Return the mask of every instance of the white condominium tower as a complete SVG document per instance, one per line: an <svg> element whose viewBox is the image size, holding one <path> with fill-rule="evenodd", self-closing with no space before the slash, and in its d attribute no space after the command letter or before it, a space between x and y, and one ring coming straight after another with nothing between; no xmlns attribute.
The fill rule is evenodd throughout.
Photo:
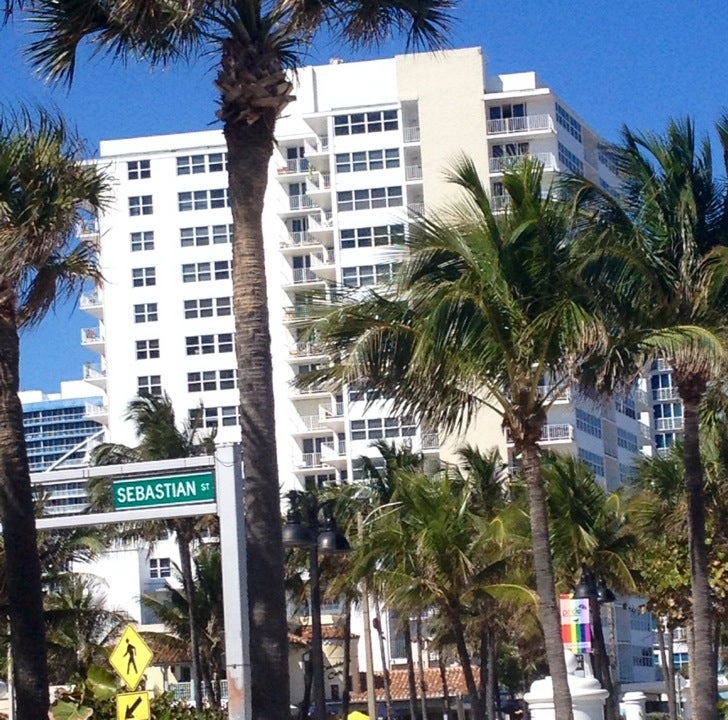
<svg viewBox="0 0 728 720"><path fill-rule="evenodd" d="M501 181L504 169L519 157L532 154L544 164L546 183L559 169L579 172L607 187L615 182L595 133L532 72L487 77L482 50L474 48L443 52L301 68L297 75L296 99L276 125L277 144L271 164L264 214L280 482L286 488L357 477L356 462L375 440L408 441L414 449L445 456L464 438L449 441L395 413L384 403L365 411L366 401L355 387L335 396L316 385L297 390L291 383L295 376L328 361L311 336L301 332L312 290L331 294L341 287L371 286L387 280L394 270L408 218L446 203L456 190L445 182L443 172L462 152L473 158L496 203L505 203ZM101 142L99 163L108 168L116 183L113 205L98 219L104 285L81 306L98 319L98 326L84 331L82 342L100 353L96 382L106 386L109 436L114 442L134 443L132 429L124 420L125 406L140 391L169 392L180 420L197 416L205 428L216 428L218 441L235 441L239 436L231 295L231 219L228 203L225 144L220 130ZM506 457L506 441L497 418L485 415L473 426L471 436L482 447L499 446ZM561 404L557 426L550 427L544 441L579 446L579 424ZM587 452L580 453L605 477L604 450L591 426ZM637 413L627 416L630 455L638 443ZM589 411L589 423L600 423L601 409ZM619 482L617 470L608 485Z"/></svg>

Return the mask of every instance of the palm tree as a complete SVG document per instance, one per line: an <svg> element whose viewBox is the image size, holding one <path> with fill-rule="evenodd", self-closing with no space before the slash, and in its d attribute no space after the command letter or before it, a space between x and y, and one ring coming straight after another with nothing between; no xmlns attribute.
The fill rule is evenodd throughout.
<svg viewBox="0 0 728 720"><path fill-rule="evenodd" d="M76 242L76 234L82 219L81 207L100 208L108 187L99 169L82 164L82 144L61 118L42 112L23 111L0 118L0 511L7 566L7 588L12 631L12 647L18 714L25 719L45 720L48 712L47 671L41 580L29 471L24 436L22 407L17 394L19 387L19 330L39 322L59 297L80 293L84 279L96 277L95 246L83 240Z"/></svg>
<svg viewBox="0 0 728 720"><path fill-rule="evenodd" d="M637 536L628 525L623 502L619 493L608 494L597 481L589 467L569 455L552 454L545 457L543 471L547 488L552 547L556 574L563 590L567 591L575 586L585 566L594 575L616 590L627 593L635 591L634 555L638 544ZM591 608L594 628L594 647L593 656L595 676L609 693L606 706L605 720L620 720L619 697L611 671L603 633L600 608L598 602Z"/></svg>
<svg viewBox="0 0 728 720"><path fill-rule="evenodd" d="M542 167L530 161L504 175L503 183L511 203L504 215L495 214L472 161L460 159L449 179L464 190L465 199L441 214L421 221L412 229L408 255L400 271L397 285L391 293L371 292L362 299L334 310L318 329L333 356L341 359L333 368L320 371L321 378L356 383L395 403L397 410L449 431L461 427L479 409L488 407L499 414L520 458L528 489L534 563L545 644L554 685L557 717L566 719L572 716L550 549L546 496L541 470L539 444L550 405L574 379L581 364L604 347L605 332L601 323L587 310L584 288L578 283L570 245L569 211L542 184Z"/></svg>
<svg viewBox="0 0 728 720"><path fill-rule="evenodd" d="M443 45L455 0L326 0L312 3L295 0L201 0L195 3L155 0L141 4L124 0L94 0L80 4L71 0L40 0L31 6L31 19L40 37L29 47L32 62L49 78L72 81L77 49L84 38L92 41L95 53L106 53L119 60L136 57L158 64L200 53L220 59L215 84L220 94L218 113L227 143L230 198L233 221L233 294L241 415L240 419L246 480L247 554L253 708L257 717L285 717L287 690L272 694L267 691L271 676L286 682L287 643L271 359L263 233L261 218L277 118L292 99L292 82L286 72L299 66L315 33L323 27L341 42L358 45L377 44L396 31L406 34L408 47Z"/></svg>
<svg viewBox="0 0 728 720"><path fill-rule="evenodd" d="M701 669L691 683L694 716L699 720L711 720L717 716L717 665L713 642L713 629L705 523L704 475L700 452L699 408L710 382L719 377L726 350L724 337L728 290L725 280L728 269L728 185L713 174L713 160L709 139L698 142L691 119L670 122L664 135L636 133L624 128L622 143L611 152L622 181L620 196L613 198L592 185L582 183L577 199L589 213L587 233L598 240L596 256L589 269L601 310L609 317L616 339L614 371L617 376L656 357L668 361L683 405L685 478L687 494L694 634L694 660ZM726 174L728 170L728 115L717 126Z"/></svg>
<svg viewBox="0 0 728 720"><path fill-rule="evenodd" d="M130 401L127 410L127 419L133 422L140 443L134 448L112 443L104 443L95 448L92 455L92 464L103 465L189 457L214 452L214 437L198 437L197 429L187 424L181 431L177 426L171 400L166 393L159 396L144 394ZM202 709L202 670L200 660L198 625L196 618L194 574L192 566L191 547L202 531L214 525L214 517L172 518L162 522L163 527L175 535L180 557L180 565L184 591L188 604L188 623L192 660L192 673L196 688L195 699L198 711ZM110 482L103 477L100 482L89 489L92 493L92 506L110 507ZM159 537L160 529L155 523L142 529L142 534L154 539Z"/></svg>
<svg viewBox="0 0 728 720"><path fill-rule="evenodd" d="M195 574L194 592L195 596L196 619L200 641L200 657L209 699L215 707L220 707L220 694L219 681L225 674L224 649L224 623L222 589L222 557L218 543L206 543L197 549L194 556ZM186 594L173 586L167 583L168 600L162 601L154 595L142 595L142 603L153 612L167 628L173 638L185 639L189 637L189 623L190 619ZM164 638L160 637L156 640L164 644Z"/></svg>

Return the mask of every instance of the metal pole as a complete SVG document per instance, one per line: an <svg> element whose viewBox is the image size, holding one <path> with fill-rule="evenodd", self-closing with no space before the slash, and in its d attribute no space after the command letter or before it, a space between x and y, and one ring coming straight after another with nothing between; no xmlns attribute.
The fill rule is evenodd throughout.
<svg viewBox="0 0 728 720"><path fill-rule="evenodd" d="M311 608L312 630L311 658L313 673L313 690L315 710L314 720L326 720L325 690L324 683L324 663L322 641L320 584L318 554L318 546L314 545L309 548L310 575L311 589Z"/></svg>
<svg viewBox="0 0 728 720"><path fill-rule="evenodd" d="M366 669L367 695L367 708L369 720L377 720L376 699L373 660L373 653L370 612L369 600L368 583L365 578L362 587L362 600ZM361 512L357 512L357 523L358 535L360 542L364 539L364 525Z"/></svg>

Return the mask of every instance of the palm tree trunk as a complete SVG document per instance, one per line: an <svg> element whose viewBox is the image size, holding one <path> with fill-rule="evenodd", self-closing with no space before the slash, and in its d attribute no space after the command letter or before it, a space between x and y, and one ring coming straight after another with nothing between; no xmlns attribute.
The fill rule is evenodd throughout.
<svg viewBox="0 0 728 720"><path fill-rule="evenodd" d="M416 631L417 653L420 691L421 709L422 720L428 720L427 705L427 688L425 678L424 666L423 649L424 641L422 633L422 614L418 611L416 626Z"/></svg>
<svg viewBox="0 0 728 720"><path fill-rule="evenodd" d="M605 705L605 720L620 720L619 704L618 700L615 696L615 690L612 681L606 645L603 631L600 606L598 602L589 602L593 607L592 624L594 631L594 656L598 670L597 678L601 684L603 689L607 690L608 694Z"/></svg>
<svg viewBox="0 0 728 720"><path fill-rule="evenodd" d="M561 720L573 720L573 713L561 635L560 619L555 588L555 580L550 546L548 518L545 488L540 464L539 449L535 441L523 441L519 449L522 454L522 469L528 488L529 510L534 564L540 621L542 626L547 659L553 686L555 716ZM541 425L530 434L540 438Z"/></svg>
<svg viewBox="0 0 728 720"><path fill-rule="evenodd" d="M452 630L458 656L463 672L466 685L471 702L471 717L475 720L483 720L483 714L482 705L472 669L471 659L467 647L463 625L457 611L451 608L449 614L449 623Z"/></svg>
<svg viewBox="0 0 728 720"><path fill-rule="evenodd" d="M496 719L496 709L498 694L498 690L496 672L496 642L494 629L490 628L485 631L487 667L485 693L485 709L488 720Z"/></svg>
<svg viewBox="0 0 728 720"><path fill-rule="evenodd" d="M20 720L47 720L49 706L46 640L42 597L41 566L38 553L34 509L24 435L22 407L18 397L19 381L19 342L15 319L15 295L1 282L0 287L0 521L2 525L6 564L5 584L7 589L11 632L11 645L17 716Z"/></svg>
<svg viewBox="0 0 728 720"><path fill-rule="evenodd" d="M692 704L692 715L695 720L717 720L717 663L713 645L713 627L711 595L709 581L709 560L706 542L704 480L700 454L699 417L699 405L705 390L705 381L700 377L691 375L686 378L678 376L678 389L683 402L684 424L684 439L683 450L687 491L689 543L691 571L693 632L693 648L695 673L691 675L690 681Z"/></svg>
<svg viewBox="0 0 728 720"><path fill-rule="evenodd" d="M409 707L411 720L417 720L417 709L416 705L417 693L416 681L412 648L412 641L409 614L405 612L401 617L402 626L404 637L406 661L407 665L407 675L409 695Z"/></svg>
<svg viewBox="0 0 728 720"><path fill-rule="evenodd" d="M665 644L665 632L661 625L658 625L657 637L660 656L660 663L667 693L668 709L669 720L677 720L677 713L675 693L674 676L673 664L668 659Z"/></svg>
<svg viewBox="0 0 728 720"><path fill-rule="evenodd" d="M244 466L248 596L249 600L252 720L280 720L289 716L288 652L279 488L275 434L274 402L262 219L269 161L272 154L274 122L257 121L251 124L229 120L223 126L228 149L230 201L234 228L233 251L233 293L240 402L240 422ZM270 678L276 678L276 692L270 692Z"/></svg>
<svg viewBox="0 0 728 720"><path fill-rule="evenodd" d="M196 613L194 578L192 564L190 547L191 537L184 525L184 521L178 521L175 525L180 561L180 568L188 611L190 645L192 665L192 678L194 685L194 692L195 708L199 713L203 708L202 696L203 692L200 656L199 630Z"/></svg>
<svg viewBox="0 0 728 720"><path fill-rule="evenodd" d="M447 678L447 671L443 657L442 646L438 650L438 665L443 691L443 702L444 712L447 718L449 719L452 710L452 706Z"/></svg>
<svg viewBox="0 0 728 720"><path fill-rule="evenodd" d="M390 686L390 677L385 646L379 599L375 598L375 615L376 623L375 627L378 637L383 676L383 686L386 710L387 716L387 720L394 720L394 714L392 704Z"/></svg>
<svg viewBox="0 0 728 720"><path fill-rule="evenodd" d="M347 720L349 714L350 698L351 653L351 601L346 599L346 604L344 628L344 634L345 638L344 643L343 672L344 686L342 694L342 711L341 716L343 720Z"/></svg>

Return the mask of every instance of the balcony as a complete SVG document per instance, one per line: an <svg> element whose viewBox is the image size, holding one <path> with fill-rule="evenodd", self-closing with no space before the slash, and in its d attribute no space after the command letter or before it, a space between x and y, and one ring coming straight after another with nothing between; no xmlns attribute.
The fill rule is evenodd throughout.
<svg viewBox="0 0 728 720"><path fill-rule="evenodd" d="M315 431L320 433L323 429L325 432L328 428L322 424L321 419L318 415L310 415L306 416L299 416L295 418L294 425L295 428L293 432L294 435L304 435Z"/></svg>
<svg viewBox="0 0 728 720"><path fill-rule="evenodd" d="M420 143L420 126L405 126L403 129L403 135L404 143Z"/></svg>
<svg viewBox="0 0 728 720"><path fill-rule="evenodd" d="M315 272L319 279L325 279L334 282L336 281L336 275L337 271L334 252L326 249L322 251L312 254L311 259L311 267Z"/></svg>
<svg viewBox="0 0 728 720"><path fill-rule="evenodd" d="M106 388L107 375L106 371L100 364L92 363L85 363L83 367L83 379L91 384L104 389Z"/></svg>
<svg viewBox="0 0 728 720"><path fill-rule="evenodd" d="M422 180L423 176L422 165L409 165L405 167L405 177L406 181L417 181Z"/></svg>
<svg viewBox="0 0 728 720"><path fill-rule="evenodd" d="M79 305L81 310L97 318L101 319L103 316L103 307L102 294L100 290L97 289L81 296Z"/></svg>
<svg viewBox="0 0 728 720"><path fill-rule="evenodd" d="M294 323L303 321L312 320L320 316L320 312L312 305L307 305L303 304L284 308L285 318L285 322Z"/></svg>
<svg viewBox="0 0 728 720"><path fill-rule="evenodd" d="M326 387L320 384L315 383L302 387L298 387L294 386L290 389L294 398L308 398L317 396L322 397L329 396L331 393Z"/></svg>
<svg viewBox="0 0 728 720"><path fill-rule="evenodd" d="M518 134L538 132L554 132L555 130L552 118L549 114L541 114L527 116L488 120L486 126L487 135L512 134Z"/></svg>
<svg viewBox="0 0 728 720"><path fill-rule="evenodd" d="M346 443L342 439L330 442L323 442L321 445L321 457L323 462L334 467L341 468L346 467L347 462L346 453Z"/></svg>
<svg viewBox="0 0 728 720"><path fill-rule="evenodd" d="M438 450L440 446L439 439L439 434L434 432L430 432L428 433L423 433L421 437L421 443L423 451L430 450Z"/></svg>
<svg viewBox="0 0 728 720"><path fill-rule="evenodd" d="M308 172L309 166L309 160L306 158L297 158L293 159L288 159L285 165L278 168L277 175L305 174Z"/></svg>
<svg viewBox="0 0 728 720"><path fill-rule="evenodd" d="M658 418L654 420L655 431L674 431L683 429L683 417L668 417L666 418Z"/></svg>
<svg viewBox="0 0 728 720"><path fill-rule="evenodd" d="M327 136L316 138L316 141L308 140L304 142L304 152L307 157L321 155L327 155L329 151L329 140Z"/></svg>
<svg viewBox="0 0 728 720"><path fill-rule="evenodd" d="M652 389L652 395L653 401L669 401L680 400L677 387L664 387L660 388Z"/></svg>
<svg viewBox="0 0 728 720"><path fill-rule="evenodd" d="M569 387L548 385L539 385L537 390L538 396L541 400L547 398L551 403L567 403L572 400L571 388Z"/></svg>
<svg viewBox="0 0 728 720"><path fill-rule="evenodd" d="M572 442L574 438L574 427L570 424L546 424L542 429L541 437L539 442L546 443L565 443ZM509 431L507 429L506 434L506 440L508 444L512 444L513 442Z"/></svg>
<svg viewBox="0 0 728 720"><path fill-rule="evenodd" d="M301 460L297 463L297 467L305 469L312 468L317 468L322 466L322 460L320 452L312 452L310 453L302 453Z"/></svg>
<svg viewBox="0 0 728 720"><path fill-rule="evenodd" d="M408 215L412 218L416 218L420 216L424 215L425 209L424 203L420 202L414 202L412 203L408 203L407 207Z"/></svg>
<svg viewBox="0 0 728 720"><path fill-rule="evenodd" d="M542 153L531 153L519 155L512 155L497 157L491 157L489 163L491 173L502 173L517 166L527 158L532 158L541 164L544 170L551 171L556 169L556 159L553 153L544 152Z"/></svg>
<svg viewBox="0 0 728 720"><path fill-rule="evenodd" d="M97 403L87 402L85 405L85 418L101 423L105 423L108 419L109 412L107 405Z"/></svg>
<svg viewBox="0 0 728 720"><path fill-rule="evenodd" d="M313 213L308 217L309 233L331 233L333 230L333 226L332 211L322 211L322 210L317 213Z"/></svg>
<svg viewBox="0 0 728 720"><path fill-rule="evenodd" d="M103 347L105 343L104 337L101 328L97 327L98 328L81 328L81 345L89 349L99 352Z"/></svg>
<svg viewBox="0 0 728 720"><path fill-rule="evenodd" d="M294 211L298 211L316 207L313 201L311 198L304 194L305 195L295 195L289 196L289 210Z"/></svg>
<svg viewBox="0 0 728 720"><path fill-rule="evenodd" d="M309 341L296 342L294 346L289 349L289 355L295 358L324 356L325 354L321 348L316 342Z"/></svg>
<svg viewBox="0 0 728 720"><path fill-rule="evenodd" d="M336 402L332 405L320 406L319 411L319 418L324 427L335 432L344 432L346 423L344 417L344 409L343 402Z"/></svg>
<svg viewBox="0 0 728 720"><path fill-rule="evenodd" d="M313 269L309 267L302 268L292 268L292 282L294 285L313 284L322 282L317 276Z"/></svg>
<svg viewBox="0 0 728 720"><path fill-rule="evenodd" d="M308 175L307 184L307 193L318 192L327 192L331 189L330 172L317 172Z"/></svg>

